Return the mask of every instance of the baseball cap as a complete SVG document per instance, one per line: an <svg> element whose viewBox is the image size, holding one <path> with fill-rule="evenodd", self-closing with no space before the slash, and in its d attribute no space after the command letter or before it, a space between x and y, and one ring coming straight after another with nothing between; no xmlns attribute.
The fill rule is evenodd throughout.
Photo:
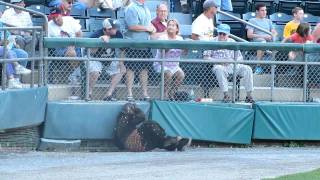
<svg viewBox="0 0 320 180"><path fill-rule="evenodd" d="M216 3L215 2L214 0L206 0L203 4L203 9L208 9L212 7L218 7L220 6Z"/></svg>
<svg viewBox="0 0 320 180"><path fill-rule="evenodd" d="M103 22L103 28L111 29L112 28L119 29L120 26L117 20L110 18L106 18Z"/></svg>
<svg viewBox="0 0 320 180"><path fill-rule="evenodd" d="M220 33L221 32L226 34L230 34L230 29L231 29L229 25L227 24L220 24L217 28L217 32Z"/></svg>
<svg viewBox="0 0 320 180"><path fill-rule="evenodd" d="M55 7L51 9L50 10L50 16L54 16L57 15L62 14L62 12L60 8L59 7Z"/></svg>
<svg viewBox="0 0 320 180"><path fill-rule="evenodd" d="M19 3L25 0L10 0L11 3Z"/></svg>

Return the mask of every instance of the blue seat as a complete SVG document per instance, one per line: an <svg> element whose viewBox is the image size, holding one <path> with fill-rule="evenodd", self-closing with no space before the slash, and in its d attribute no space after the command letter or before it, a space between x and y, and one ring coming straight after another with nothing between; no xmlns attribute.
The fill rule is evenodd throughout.
<svg viewBox="0 0 320 180"><path fill-rule="evenodd" d="M279 0L278 7L278 11L283 13L290 14L292 13L292 9L296 7L301 7L302 5L302 1L290 0Z"/></svg>
<svg viewBox="0 0 320 180"><path fill-rule="evenodd" d="M76 17L87 18L86 15L86 11L83 9L76 8L72 7L70 14L71 16Z"/></svg>
<svg viewBox="0 0 320 180"><path fill-rule="evenodd" d="M39 4L35 5L36 4L26 7L27 9L31 10L45 14L49 14L50 13L50 9L47 7L43 5Z"/></svg>
<svg viewBox="0 0 320 180"><path fill-rule="evenodd" d="M238 21L228 16L222 14L218 14L217 19L218 22L235 22ZM228 14L232 15L241 19L241 15L236 13L228 12Z"/></svg>
<svg viewBox="0 0 320 180"><path fill-rule="evenodd" d="M182 24L181 26L180 24L180 35L185 38L190 38L190 37L192 33L192 25L186 25Z"/></svg>
<svg viewBox="0 0 320 180"><path fill-rule="evenodd" d="M42 18L32 17L32 20L33 26L43 26L44 24L44 18Z"/></svg>
<svg viewBox="0 0 320 180"><path fill-rule="evenodd" d="M190 14L177 13L179 12L175 13L170 13L169 15L169 19L174 19L178 20L179 24L182 25L180 24L191 25L192 23L192 15Z"/></svg>
<svg viewBox="0 0 320 180"><path fill-rule="evenodd" d="M273 23L278 24L285 24L293 19L293 16L292 15L288 15L284 13L274 13L270 15L270 19Z"/></svg>
<svg viewBox="0 0 320 180"><path fill-rule="evenodd" d="M87 19L88 28L90 32L94 32L102 28L103 28L102 21L103 23L103 19L101 19L89 18L91 19Z"/></svg>
<svg viewBox="0 0 320 180"><path fill-rule="evenodd" d="M233 12L235 13L242 14L248 12L250 4L248 1L249 0L232 0Z"/></svg>
<svg viewBox="0 0 320 180"><path fill-rule="evenodd" d="M304 4L304 8L305 12L309 13L316 16L320 16L320 1L305 1Z"/></svg>
<svg viewBox="0 0 320 180"><path fill-rule="evenodd" d="M151 1L145 1L145 6L147 6L149 8L150 12L155 12L157 8L157 6L161 3L163 3L161 1L157 1L153 0L155 1L149 0Z"/></svg>
<svg viewBox="0 0 320 180"><path fill-rule="evenodd" d="M277 24L275 25L274 26L274 27L277 33L277 37L276 37L275 41L282 41L283 40L283 36L284 26L286 25L282 24Z"/></svg>
<svg viewBox="0 0 320 180"><path fill-rule="evenodd" d="M79 20L79 22L81 26L81 30L84 31L88 31L86 24L86 19L82 18L73 17L77 20Z"/></svg>
<svg viewBox="0 0 320 180"><path fill-rule="evenodd" d="M87 15L91 18L115 18L115 12L111 9L105 9L95 8L91 8L87 10Z"/></svg>
<svg viewBox="0 0 320 180"><path fill-rule="evenodd" d="M256 13L254 12L248 12L244 14L242 14L242 19L246 21L248 21L252 18L255 18L256 17Z"/></svg>
<svg viewBox="0 0 320 180"><path fill-rule="evenodd" d="M304 17L303 22L306 22L312 25L316 25L320 20L320 18L318 16L314 16L311 14L306 13L305 15L304 13Z"/></svg>

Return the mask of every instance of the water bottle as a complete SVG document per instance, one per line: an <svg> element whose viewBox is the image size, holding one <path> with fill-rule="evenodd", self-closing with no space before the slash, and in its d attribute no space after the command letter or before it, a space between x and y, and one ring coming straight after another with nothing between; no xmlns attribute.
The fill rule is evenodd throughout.
<svg viewBox="0 0 320 180"><path fill-rule="evenodd" d="M192 88L189 93L190 98L190 102L195 102L195 96L194 91Z"/></svg>

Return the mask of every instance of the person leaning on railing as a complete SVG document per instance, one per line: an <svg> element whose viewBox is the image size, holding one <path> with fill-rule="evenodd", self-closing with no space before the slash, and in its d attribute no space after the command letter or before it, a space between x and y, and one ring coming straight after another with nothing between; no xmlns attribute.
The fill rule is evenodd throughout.
<svg viewBox="0 0 320 180"><path fill-rule="evenodd" d="M167 49L163 50L158 48L156 56L156 59L163 59L166 61L163 63L164 73L164 93L165 97L170 99L173 100L175 95L185 76L183 71L180 67L178 62L172 62L175 60L180 59L181 54L185 51L181 49ZM177 21L178 20L169 20L167 24L167 33L164 35L159 37L159 40L183 40L183 38L177 34L179 34L179 25ZM161 62L155 62L153 66L154 66L154 68L157 73L161 73Z"/></svg>
<svg viewBox="0 0 320 180"><path fill-rule="evenodd" d="M223 102L230 102L230 97L228 94L228 76L234 73L238 76L243 77L244 81L245 89L247 93L246 97L245 102L250 103L254 102L252 95L253 87L253 75L252 70L250 66L241 64L237 64L235 68L235 73L234 70L234 65L232 62L239 60L243 60L243 56L239 50L237 51L225 49L221 49L219 50L210 50L204 51L204 58L212 61L217 60L223 60L231 62L229 63L223 63L219 65L214 65L212 71L214 72L219 84L219 86L222 91L224 95ZM226 24L220 24L217 29L218 36L213 39L213 41L226 42L235 42L235 40L229 38L230 30L230 26Z"/></svg>

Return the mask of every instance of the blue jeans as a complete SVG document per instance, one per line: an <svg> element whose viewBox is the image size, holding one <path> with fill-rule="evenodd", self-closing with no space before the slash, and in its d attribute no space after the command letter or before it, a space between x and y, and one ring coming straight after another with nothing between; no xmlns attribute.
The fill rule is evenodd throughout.
<svg viewBox="0 0 320 180"><path fill-rule="evenodd" d="M15 53L15 57L12 58L28 58L28 53L22 49L14 48L12 48L11 51L13 51ZM27 66L28 61L19 61L19 65L20 64L25 67Z"/></svg>
<svg viewBox="0 0 320 180"><path fill-rule="evenodd" d="M11 76L15 74L14 65L13 63L7 63L6 66L6 72L7 76ZM16 57L16 55L14 51L10 50L8 50L7 54L7 58L10 59L15 59ZM2 58L4 54L4 50L3 46L0 46L0 55Z"/></svg>

